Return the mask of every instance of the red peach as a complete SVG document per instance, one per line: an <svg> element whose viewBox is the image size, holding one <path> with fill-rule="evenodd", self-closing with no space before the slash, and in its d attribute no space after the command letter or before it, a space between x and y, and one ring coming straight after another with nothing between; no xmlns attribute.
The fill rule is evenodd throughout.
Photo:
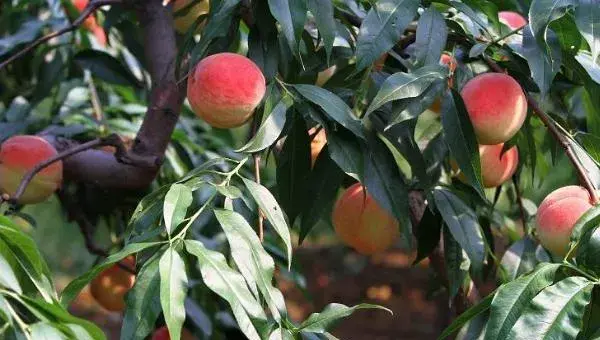
<svg viewBox="0 0 600 340"><path fill-rule="evenodd" d="M265 79L259 67L251 60L241 55L230 53L219 53L205 58L197 65L188 78L187 97L194 112L212 126L219 128L231 128L243 125L252 115L255 109L261 101L266 91Z"/></svg>
<svg viewBox="0 0 600 340"><path fill-rule="evenodd" d="M83 26L95 36L97 41L100 45L105 46L107 41L106 34L102 27L98 25L97 21L93 14L85 19ZM89 2L89 0L73 0L73 5L77 8L80 13L85 9Z"/></svg>
<svg viewBox="0 0 600 340"><path fill-rule="evenodd" d="M13 136L0 145L0 191L11 196L14 195L23 177L33 168L41 162L57 155L55 148L44 139L37 136L21 135L19 136ZM38 203L44 201L58 189L61 185L63 172L62 161L57 161L45 168L35 175L20 198L18 203L27 204Z"/></svg>
<svg viewBox="0 0 600 340"><path fill-rule="evenodd" d="M455 58L450 55L446 53L442 53L439 63L442 65L448 65L450 72L454 72L457 66L457 63ZM441 100L438 96L434 101L429 109L429 110L434 112L438 114L441 112Z"/></svg>
<svg viewBox="0 0 600 340"><path fill-rule="evenodd" d="M493 145L505 142L514 136L523 124L527 114L527 101L525 95L518 82L508 75L500 73L485 73L477 76L467 82L463 88L461 94L472 123L479 144Z"/></svg>
<svg viewBox="0 0 600 340"><path fill-rule="evenodd" d="M571 234L573 228L578 219L588 210L592 207L591 199L587 190L579 186L567 186L558 189L549 194L542 202L538 209L536 218L537 234L541 244L552 253L558 256L564 256L567 252Z"/></svg>
<svg viewBox="0 0 600 340"><path fill-rule="evenodd" d="M482 178L484 187L489 188L499 186L507 180L510 179L515 172L519 161L519 156L517 147L515 146L507 150L502 154L504 143L494 145L480 145L479 148Z"/></svg>
<svg viewBox="0 0 600 340"><path fill-rule="evenodd" d="M500 11L498 13L499 21L507 26L512 30L515 30L522 27L527 25L527 20L520 14L516 12L510 11Z"/></svg>
<svg viewBox="0 0 600 340"><path fill-rule="evenodd" d="M94 278L90 284L90 293L102 307L109 311L117 312L124 310L125 306L124 295L133 287L135 280L135 276L118 265L114 264L100 273L99 275ZM129 256L120 262L133 270L135 266L135 260L133 256Z"/></svg>
<svg viewBox="0 0 600 340"><path fill-rule="evenodd" d="M385 250L391 246L399 236L399 225L398 221L379 205L365 190L361 183L357 183L345 190L345 191L335 204L332 215L333 226L337 234L343 242L353 248L358 252L365 255L371 255Z"/></svg>
<svg viewBox="0 0 600 340"><path fill-rule="evenodd" d="M200 16L209 13L210 4L209 0L201 0L195 4L195 5L188 9L185 15L175 16L175 27L177 31L182 34L186 33L189 29ZM186 8L193 0L175 0L173 6L173 13L175 13ZM197 29L201 29L207 20L203 20Z"/></svg>
<svg viewBox="0 0 600 340"><path fill-rule="evenodd" d="M311 167L314 167L315 161L316 163L317 158L321 151L324 147L327 142L325 131L322 127L314 137L311 142ZM310 137L316 132L316 128L312 127L308 132Z"/></svg>
<svg viewBox="0 0 600 340"><path fill-rule="evenodd" d="M153 333L151 340L171 340L170 335L167 327L166 326L162 326ZM184 328L182 330L181 339L184 340L192 340L196 339L192 333L188 330Z"/></svg>

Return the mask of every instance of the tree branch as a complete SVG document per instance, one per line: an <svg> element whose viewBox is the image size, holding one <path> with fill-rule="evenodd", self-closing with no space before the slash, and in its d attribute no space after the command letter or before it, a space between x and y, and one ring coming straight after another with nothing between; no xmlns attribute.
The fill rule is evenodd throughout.
<svg viewBox="0 0 600 340"><path fill-rule="evenodd" d="M62 35L75 30L91 15L99 8L106 5L118 4L122 2L121 0L91 0L81 13L79 17L74 20L72 24L58 31L50 33L37 39L1 63L0 64L0 70L9 64L27 53L41 44Z"/></svg>
<svg viewBox="0 0 600 340"><path fill-rule="evenodd" d="M575 154L572 143L564 136L551 119L540 107L535 99L527 92L524 92L528 103L534 113L544 124L554 138L564 150L567 156L570 160L578 174L579 179L581 184L586 188L590 195L593 205L599 202L598 196L595 188L581 163ZM506 73L506 70L501 67L487 56L484 56L483 59L493 71L500 73Z"/></svg>

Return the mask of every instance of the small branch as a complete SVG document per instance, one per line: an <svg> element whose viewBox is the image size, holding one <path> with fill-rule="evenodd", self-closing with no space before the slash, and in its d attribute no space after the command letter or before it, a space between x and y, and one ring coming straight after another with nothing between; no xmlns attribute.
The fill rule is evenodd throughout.
<svg viewBox="0 0 600 340"><path fill-rule="evenodd" d="M145 159L138 159L134 156L129 155L119 136L115 134L106 137L95 139L68 149L44 161L39 163L24 176L15 193L10 199L14 203L18 202L29 184L37 174L45 168L56 162L67 158L73 155L96 147L109 145L117 148L116 157L125 161L129 161L133 162L137 160L141 166L147 165Z"/></svg>
<svg viewBox="0 0 600 340"><path fill-rule="evenodd" d="M545 114L536 101L528 92L524 92L528 103L534 113L544 124L554 138L564 150L567 156L570 160L578 174L579 179L581 183L586 188L590 195L591 199L594 204L598 203L599 201L595 188L585 170L575 154L572 143L564 136L549 116ZM506 73L506 70L501 67L488 57L484 56L483 59L493 71L500 73Z"/></svg>
<svg viewBox="0 0 600 340"><path fill-rule="evenodd" d="M512 178L513 183L516 195L517 204L518 204L520 211L521 218L523 222L523 226L525 231L528 232L527 223L527 215L524 208L520 189L518 184L518 180L516 175L513 175Z"/></svg>
<svg viewBox="0 0 600 340"><path fill-rule="evenodd" d="M259 185L261 183L260 170L260 166L261 158L260 153L253 153L252 155L253 157L254 173L256 181ZM264 240L264 215L260 208L258 210L258 232L260 241L263 242ZM259 116L255 114L252 123L252 128L250 132L248 140L251 140L255 135L257 131L260 124Z"/></svg>
<svg viewBox="0 0 600 340"><path fill-rule="evenodd" d="M88 87L90 92L90 99L92 106L93 112L93 116L100 126L101 134L107 129L104 123L104 116L102 108L100 102L97 90L90 72L86 69L85 76L88 83Z"/></svg>
<svg viewBox="0 0 600 340"><path fill-rule="evenodd" d="M75 30L91 15L100 7L107 5L117 4L121 3L121 0L91 0L81 13L79 17L75 19L71 25L59 30L48 34L40 38L29 44L24 48L10 57L0 64L0 70L10 63L24 55L41 44L46 42L52 39Z"/></svg>

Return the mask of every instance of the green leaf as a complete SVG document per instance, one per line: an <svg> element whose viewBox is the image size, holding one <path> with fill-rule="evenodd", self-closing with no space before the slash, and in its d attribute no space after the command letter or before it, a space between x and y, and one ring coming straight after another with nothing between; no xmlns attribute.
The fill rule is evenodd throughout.
<svg viewBox="0 0 600 340"><path fill-rule="evenodd" d="M334 42L336 35L336 22L334 18L334 9L333 2L329 0L307 0L308 10L313 14L320 36L322 37L323 43L327 56L328 66Z"/></svg>
<svg viewBox="0 0 600 340"><path fill-rule="evenodd" d="M60 299L62 306L68 306L71 302L88 283L102 271L117 262L132 254L137 253L145 249L163 244L160 242L149 242L147 243L135 243L129 244L119 251L109 256L103 261L86 272L68 284L63 291Z"/></svg>
<svg viewBox="0 0 600 340"><path fill-rule="evenodd" d="M581 330L585 311L591 300L594 283L582 277L575 276L567 278L543 290L533 299L528 307L514 325L507 339L538 339L542 340L549 339L575 339Z"/></svg>
<svg viewBox="0 0 600 340"><path fill-rule="evenodd" d="M592 80L599 84L600 84L600 66L590 58L592 57L586 54L580 53L575 56L575 58L586 71Z"/></svg>
<svg viewBox="0 0 600 340"><path fill-rule="evenodd" d="M380 0L375 3L363 21L361 25L356 45L356 63L357 71L362 70L370 65L382 55L392 48L399 40L404 31L417 14L417 10L420 2L417 0Z"/></svg>
<svg viewBox="0 0 600 340"><path fill-rule="evenodd" d="M475 58L483 54L485 51L489 46L489 44L487 43L476 43L469 51L469 58Z"/></svg>
<svg viewBox="0 0 600 340"><path fill-rule="evenodd" d="M187 294L188 286L188 281L185 264L182 258L173 247L169 247L162 255L159 262L160 284L160 296L162 311L172 339L179 340L181 335L182 327L186 317L184 302Z"/></svg>
<svg viewBox="0 0 600 340"><path fill-rule="evenodd" d="M165 197L163 209L166 230L169 235L185 218L187 211L193 200L191 189L185 185L176 183L171 186Z"/></svg>
<svg viewBox="0 0 600 340"><path fill-rule="evenodd" d="M222 254L205 248L201 242L193 240L186 240L185 245L188 252L198 258L198 263L205 285L230 304L234 315L242 332L251 340L260 339L259 333L250 320L249 316L255 321L266 322L266 317L259 302L255 299L250 291L249 291L243 276L229 267L225 258Z"/></svg>
<svg viewBox="0 0 600 340"><path fill-rule="evenodd" d="M508 335L517 320L528 307L531 301L540 291L549 286L554 282L557 272L561 268L562 264L551 264L545 263L538 266L534 272L499 287L493 299L491 307L490 315L486 329L486 340L497 339L505 339Z"/></svg>
<svg viewBox="0 0 600 340"><path fill-rule="evenodd" d="M447 75L447 68L437 64L420 68L411 73L396 73L386 79L368 108L367 113L368 114L374 111L390 101L416 97L422 94L434 81L444 79Z"/></svg>
<svg viewBox="0 0 600 340"><path fill-rule="evenodd" d="M294 225L295 219L302 210L304 205L307 201L307 178L311 171L311 140L304 121L299 113L295 112L294 119L277 160L276 174L278 199L281 206L286 213L289 220L290 225Z"/></svg>
<svg viewBox="0 0 600 340"><path fill-rule="evenodd" d="M508 274L508 277L503 278L510 281L515 279L521 275L529 272L534 269L535 265L539 262L536 256L536 251L538 247L537 243L532 240L529 236L525 236L511 245L504 254L501 261L501 265L504 269L504 272Z"/></svg>
<svg viewBox="0 0 600 340"><path fill-rule="evenodd" d="M350 307L336 303L331 303L324 308L321 313L313 313L298 327L298 331L305 332L309 332L321 334L325 333L329 329L338 321L351 315L357 310L362 309L380 309L393 314L391 310L381 306L369 304L361 304Z"/></svg>
<svg viewBox="0 0 600 340"><path fill-rule="evenodd" d="M600 8L596 0L578 0L578 4L575 11L575 22L581 34L588 43L590 47L592 56L592 60L597 61L600 54L600 36L598 33L600 30Z"/></svg>
<svg viewBox="0 0 600 340"><path fill-rule="evenodd" d="M335 131L334 129L326 128L328 151L332 160L347 174L357 180L361 180L364 176L364 162L360 142L352 135L349 132L342 130Z"/></svg>
<svg viewBox="0 0 600 340"><path fill-rule="evenodd" d="M449 1L450 5L452 6L464 14L476 24L480 27L479 28L489 33L488 29L488 25L485 18L466 4L461 2L455 1Z"/></svg>
<svg viewBox="0 0 600 340"><path fill-rule="evenodd" d="M481 174L481 166L477 141L475 135L474 130L463 101L459 93L452 89L445 93L442 103L442 111L444 112L441 116L442 124L445 134L445 139L453 157L469 182L480 195L481 197L485 197L483 190Z"/></svg>
<svg viewBox="0 0 600 340"><path fill-rule="evenodd" d="M285 303L282 293L277 288L272 285L273 276L275 265L273 260L263 247L254 230L240 214L232 211L215 209L214 214L222 227L228 240L234 261L250 287L258 287L274 319L279 323L282 317L287 315Z"/></svg>
<svg viewBox="0 0 600 340"><path fill-rule="evenodd" d="M0 40L0 57L2 57L13 49L22 44L28 43L32 41L37 37L44 26L45 23L43 21L36 19L31 19L26 21L20 26L18 31L11 35L5 36Z"/></svg>
<svg viewBox="0 0 600 340"><path fill-rule="evenodd" d="M449 190L438 187L433 190L433 195L436 206L453 237L465 251L471 261L471 265L476 273L480 273L483 267L483 263L485 259L485 244L482 232L478 222L477 216L474 211L459 198Z"/></svg>
<svg viewBox="0 0 600 340"><path fill-rule="evenodd" d="M577 138L588 153L596 162L600 163L600 137L590 133L578 132L577 134Z"/></svg>
<svg viewBox="0 0 600 340"><path fill-rule="evenodd" d="M438 338L438 340L444 339L448 337L457 331L470 320L472 319L481 313L489 309L494 295L493 293L486 297L477 304L471 307L466 311L456 318L442 333Z"/></svg>
<svg viewBox="0 0 600 340"><path fill-rule="evenodd" d="M408 189L389 150L383 142L373 135L368 138L368 149L364 149L363 153L365 156L365 170L363 183L366 187L368 192L377 202L382 208L395 217L399 224L399 228L406 244L412 246L412 233L411 222L409 218L408 193Z"/></svg>
<svg viewBox="0 0 600 340"><path fill-rule="evenodd" d="M299 41L303 31L307 15L307 9L305 0L268 0L270 10L273 16L280 24L284 35L291 49L294 53L298 53Z"/></svg>
<svg viewBox="0 0 600 340"><path fill-rule="evenodd" d="M6 251L10 252L16 261L27 275L36 288L46 301L50 302L56 298L56 293L52 283L50 280L51 276L48 267L37 246L34 240L16 227L10 219L0 215L0 238L7 246Z"/></svg>
<svg viewBox="0 0 600 340"><path fill-rule="evenodd" d="M416 48L416 59L419 65L438 65L440 60L441 54L445 47L448 33L448 29L443 16L432 6L425 10L421 15L418 21L417 26L415 46Z"/></svg>
<svg viewBox="0 0 600 340"><path fill-rule="evenodd" d="M463 286L466 278L469 272L469 268L471 262L459 244L446 227L443 232L444 250L444 258L448 280L449 301L452 301L459 292Z"/></svg>
<svg viewBox="0 0 600 340"><path fill-rule="evenodd" d="M160 297L160 292L161 282L159 270L159 253L157 253L147 261L146 261L136 276L135 284L125 296L126 305L127 307L124 314L120 338L122 340L143 340L154 330L156 321L162 311Z"/></svg>
<svg viewBox="0 0 600 340"><path fill-rule="evenodd" d="M431 211L431 209L427 206L423 214L416 230L417 248L417 254L413 264L418 263L425 258L439 245L441 232L442 220L440 215Z"/></svg>
<svg viewBox="0 0 600 340"><path fill-rule="evenodd" d="M548 30L547 41L550 47L550 55L543 49L539 46L532 33L530 26L523 27L523 47L522 51L524 58L527 60L533 79L543 95L549 91L552 81L560 69L561 61L560 46L557 38L553 31Z"/></svg>
<svg viewBox="0 0 600 340"><path fill-rule="evenodd" d="M18 280L13 270L8 262L0 252L0 286L2 286L12 290L19 294L22 294L22 290Z"/></svg>
<svg viewBox="0 0 600 340"><path fill-rule="evenodd" d="M196 45L193 50L190 65L195 66L198 61L205 56L209 46L212 41L218 38L227 36L230 27L238 11L238 6L241 0L223 0L219 1L211 1L206 25L202 30L201 40Z"/></svg>
<svg viewBox="0 0 600 340"><path fill-rule="evenodd" d="M237 152L255 153L261 151L270 146L275 142L280 135L286 122L286 113L291 104L286 98L282 98L279 102L273 109L269 115L262 124L252 139L245 145L236 151Z"/></svg>
<svg viewBox="0 0 600 340"><path fill-rule="evenodd" d="M589 229L582 235L580 243L577 248L576 257L577 265L581 268L586 269L598 277L600 274L600 229L597 225L594 229Z"/></svg>
<svg viewBox="0 0 600 340"><path fill-rule="evenodd" d="M51 325L52 324L41 322L33 323L29 328L31 338L37 340L66 340L67 338L63 333L56 328Z"/></svg>
<svg viewBox="0 0 600 340"><path fill-rule="evenodd" d="M290 234L288 226L282 211L274 197L267 188L253 181L243 178L243 181L249 192L269 221L286 246L288 261L288 267L290 267L292 259L292 247Z"/></svg>
<svg viewBox="0 0 600 340"><path fill-rule="evenodd" d="M600 204L591 208L582 215L577 221L573 227L571 234L570 241L570 248L569 253L573 253L574 249L576 249L579 245L581 237L589 230L594 228L600 224Z"/></svg>
<svg viewBox="0 0 600 340"><path fill-rule="evenodd" d="M141 87L140 83L137 79L123 63L109 54L101 51L88 49L79 52L73 57L73 61L82 68L90 71L93 76L112 84L119 85Z"/></svg>
<svg viewBox="0 0 600 340"><path fill-rule="evenodd" d="M304 204L304 211L302 212L301 225L299 235L299 243L301 244L312 228L321 218L328 219L327 213L331 211L331 207L344 178L344 174L331 158L326 146L320 153L311 172L307 181L308 190L307 197L312 197Z"/></svg>
<svg viewBox="0 0 600 340"><path fill-rule="evenodd" d="M297 84L293 86L304 98L317 105L332 119L344 127L352 132L358 137L365 139L363 127L358 119L355 118L352 111L345 102L336 95L323 88L312 85L301 84Z"/></svg>
<svg viewBox="0 0 600 340"><path fill-rule="evenodd" d="M560 18L565 14L569 6L574 5L574 0L533 0L529 9L528 20L532 35L539 44L539 45L543 47L546 40L548 27L551 22Z"/></svg>

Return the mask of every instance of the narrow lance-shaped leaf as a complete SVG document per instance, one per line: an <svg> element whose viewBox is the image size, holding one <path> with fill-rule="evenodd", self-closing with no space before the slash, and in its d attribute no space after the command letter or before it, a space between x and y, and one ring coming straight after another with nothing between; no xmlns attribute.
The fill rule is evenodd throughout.
<svg viewBox="0 0 600 340"><path fill-rule="evenodd" d="M402 72L396 73L386 79L368 108L367 113L371 113L385 104L391 101L407 98L417 97L425 91L436 80L444 79L447 75L447 68L440 65L430 65L418 69L411 73L404 73Z"/></svg>
<svg viewBox="0 0 600 340"><path fill-rule="evenodd" d="M442 333L438 338L438 340L444 339L451 335L457 331L470 320L471 320L482 313L489 309L494 296L493 292L477 304L471 307L466 311L456 318Z"/></svg>
<svg viewBox="0 0 600 340"><path fill-rule="evenodd" d="M482 232L475 212L458 197L448 190L441 188L435 188L433 194L436 206L439 210L442 217L453 237L465 251L471 262L472 267L476 273L481 271L485 257L485 245Z"/></svg>
<svg viewBox="0 0 600 340"><path fill-rule="evenodd" d="M578 0L578 4L575 11L575 21L579 29L581 34L588 43L591 51L593 61L597 61L600 51L600 7L596 0Z"/></svg>
<svg viewBox="0 0 600 340"><path fill-rule="evenodd" d="M486 340L499 339L505 339L514 325L515 321L521 316L532 300L540 291L553 283L557 272L561 266L560 264L546 264L539 265L534 272L501 286L496 293L492 302L490 315L488 323L486 327Z"/></svg>
<svg viewBox="0 0 600 340"><path fill-rule="evenodd" d="M249 192L269 221L286 246L288 259L288 267L291 267L292 255L292 249L291 238L288 226L282 211L274 197L267 188L253 181L243 178L243 181Z"/></svg>
<svg viewBox="0 0 600 340"><path fill-rule="evenodd" d="M244 277L251 287L258 287L267 304L272 315L278 323L280 322L282 314L286 316L286 308L282 293L272 285L273 275L275 267L274 262L270 255L266 252L252 227L247 222L239 213L227 210L220 210L216 209L214 212L217 219L224 230L230 246L232 256L237 266Z"/></svg>
<svg viewBox="0 0 600 340"><path fill-rule="evenodd" d="M485 197L483 190L481 174L481 167L478 146L476 139L474 130L463 101L459 93L451 89L445 93L442 103L442 112L445 112L441 116L442 124L445 134L445 139L453 157L456 161L460 169L464 174L468 181L482 197Z"/></svg>
<svg viewBox="0 0 600 340"><path fill-rule="evenodd" d="M165 197L163 209L166 230L170 234L185 218L188 208L191 204L193 199L191 189L185 185L181 184L173 184L170 188Z"/></svg>
<svg viewBox="0 0 600 340"><path fill-rule="evenodd" d="M528 21L531 27L532 35L539 44L539 45L543 47L547 38L547 32L548 26L551 22L560 18L565 14L569 6L573 4L575 0L533 0L529 9L528 17Z"/></svg>
<svg viewBox="0 0 600 340"><path fill-rule="evenodd" d="M350 307L336 303L331 303L324 308L322 312L312 314L299 326L298 330L302 332L309 332L321 334L325 333L330 328L338 321L349 316L357 310L362 309L380 309L393 314L391 310L381 306L369 304L361 304Z"/></svg>
<svg viewBox="0 0 600 340"><path fill-rule="evenodd" d="M255 135L248 143L235 152L243 152L252 153L261 151L273 144L277 139L281 133L286 122L286 113L291 104L286 98L283 98L273 109L269 115L260 127Z"/></svg>
<svg viewBox="0 0 600 340"><path fill-rule="evenodd" d="M405 29L415 17L420 2L417 0L380 0L375 3L362 22L357 40L356 54L357 58L357 71L362 70L370 65L390 49L397 43Z"/></svg>
<svg viewBox="0 0 600 340"><path fill-rule="evenodd" d="M266 323L266 317L259 302L254 298L252 294L248 289L243 276L229 267L225 258L222 254L208 249L199 241L191 240L185 240L186 250L191 254L198 257L198 262L204 283L213 291L229 303L240 328L243 333L251 340L260 339L259 331L251 321L263 323Z"/></svg>
<svg viewBox="0 0 600 340"><path fill-rule="evenodd" d="M533 299L528 307L513 326L507 339L538 339L542 340L549 339L576 339L581 329L586 308L591 301L594 283L583 277L574 276L565 279L543 290Z"/></svg>
<svg viewBox="0 0 600 340"><path fill-rule="evenodd" d="M2 286L12 290L19 294L22 294L22 290L18 280L13 270L7 260L3 257L0 252L0 286Z"/></svg>
<svg viewBox="0 0 600 340"><path fill-rule="evenodd" d="M417 26L416 39L415 43L416 47L416 55L418 63L422 65L438 65L443 50L446 44L448 29L443 16L432 6L424 11L420 17Z"/></svg>
<svg viewBox="0 0 600 340"><path fill-rule="evenodd" d="M296 54L298 53L299 42L304 26L307 15L306 0L268 0L270 10L274 18L278 21L282 28L283 34L288 42L292 51Z"/></svg>
<svg viewBox="0 0 600 340"><path fill-rule="evenodd" d="M307 0L308 9L309 9L315 18L315 20L319 33L323 40L323 44L327 55L327 61L331 60L330 59L336 34L336 22L334 18L334 9L333 2L329 0Z"/></svg>
<svg viewBox="0 0 600 340"><path fill-rule="evenodd" d="M163 254L159 262L160 282L160 299L164 317L170 333L173 340L179 340L183 324L186 316L184 302L187 294L188 286L188 282L185 264L177 251L170 246Z"/></svg>

